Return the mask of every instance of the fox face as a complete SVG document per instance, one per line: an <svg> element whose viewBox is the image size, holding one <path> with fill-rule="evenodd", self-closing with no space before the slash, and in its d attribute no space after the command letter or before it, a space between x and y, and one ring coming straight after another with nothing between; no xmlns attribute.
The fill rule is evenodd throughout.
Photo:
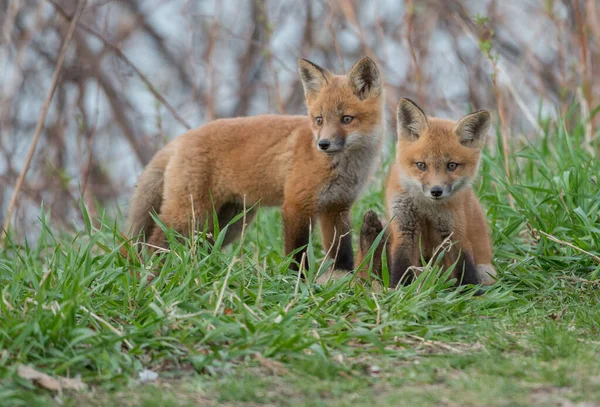
<svg viewBox="0 0 600 407"><path fill-rule="evenodd" d="M371 145L383 126L383 111L384 99L382 95L382 82L377 66L371 58L365 57L356 63L346 75L334 75L326 70L306 60L300 60L298 64L305 95L309 115L317 149L325 154L334 155L366 145Z"/></svg>
<svg viewBox="0 0 600 407"><path fill-rule="evenodd" d="M450 198L465 187L470 185L477 173L481 151L491 122L490 113L486 110L480 110L465 116L457 122L426 117L425 113L413 102L408 99L402 99L399 103L397 110L398 153L397 158L401 172L400 177L404 190L414 196L437 202L442 202Z"/></svg>

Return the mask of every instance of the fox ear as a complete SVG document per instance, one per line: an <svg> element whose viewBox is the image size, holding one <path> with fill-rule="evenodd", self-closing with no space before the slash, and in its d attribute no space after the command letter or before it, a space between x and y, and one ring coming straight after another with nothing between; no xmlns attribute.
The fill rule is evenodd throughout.
<svg viewBox="0 0 600 407"><path fill-rule="evenodd" d="M357 62L356 62L347 75L355 94L362 100L363 100L371 96L380 96L382 89L381 76L375 63L370 57L363 57Z"/></svg>
<svg viewBox="0 0 600 407"><path fill-rule="evenodd" d="M398 138L410 141L416 141L420 136L424 130L428 129L428 124L426 116L422 109L415 103L409 99L404 98L399 101L397 109L397 128Z"/></svg>
<svg viewBox="0 0 600 407"><path fill-rule="evenodd" d="M454 131L457 135L461 144L468 147L479 148L483 146L486 136L491 124L491 116L489 110L479 110L467 115L459 121Z"/></svg>
<svg viewBox="0 0 600 407"><path fill-rule="evenodd" d="M327 71L315 64L305 59L300 59L298 62L298 67L306 98L318 92L322 86L326 85L329 81L331 74Z"/></svg>

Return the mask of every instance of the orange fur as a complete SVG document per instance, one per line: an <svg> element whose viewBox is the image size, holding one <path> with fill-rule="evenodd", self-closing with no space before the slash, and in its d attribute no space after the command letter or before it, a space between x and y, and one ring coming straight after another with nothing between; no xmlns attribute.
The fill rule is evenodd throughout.
<svg viewBox="0 0 600 407"><path fill-rule="evenodd" d="M471 183L477 174L481 151L490 122L488 111L479 111L466 116L458 122L426 117L422 110L411 101L403 98L398 105L398 144L396 160L391 168L386 187L386 209L391 222L389 227L388 262L393 285L405 279L411 281L410 266L421 266L421 257L431 258L439 245L447 238L456 244L444 257L443 263L446 267L458 261L453 276L464 282L488 284L493 283L492 251L488 227L483 211L476 196L471 187ZM364 259L363 246L368 249L375 236L367 231L381 227L381 220L366 215L361 235L361 249L357 261Z"/></svg>
<svg viewBox="0 0 600 407"><path fill-rule="evenodd" d="M352 248L350 242L349 210L370 175L379 155L384 127L382 85L376 66L370 58L363 58L345 75L334 75L305 60L299 61L299 69L305 92L309 116L268 115L218 120L186 133L175 139L157 154L142 174L131 205L130 216L131 234L146 233L149 245L162 247L166 244L164 231L153 223L149 214L154 210L164 224L188 236L193 208L197 227L202 228L207 223L209 231L213 231L212 214L216 209L221 229L243 210L244 201L247 208L259 203L264 206L282 206L286 255L306 244L311 224L320 217L326 249L335 244L330 253L338 253L335 267L352 269ZM225 242L230 243L241 231L241 220L230 226ZM328 151L317 147L326 140ZM300 260L303 253L297 253L296 260ZM342 119L349 115L353 120Z"/></svg>

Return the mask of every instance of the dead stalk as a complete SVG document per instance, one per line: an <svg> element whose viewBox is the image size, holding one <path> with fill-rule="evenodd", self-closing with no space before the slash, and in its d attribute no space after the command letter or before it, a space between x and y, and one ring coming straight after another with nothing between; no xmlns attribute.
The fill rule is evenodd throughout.
<svg viewBox="0 0 600 407"><path fill-rule="evenodd" d="M242 228L240 238L240 258L242 274L242 286L245 284L244 279L244 246L243 248L244 243L246 224L246 215L247 211L246 204L246 194L244 194L243 201L243 209Z"/></svg>
<svg viewBox="0 0 600 407"><path fill-rule="evenodd" d="M380 310L381 310L378 302L375 293L372 292L371 294L374 301L375 301L377 313L376 318L376 325L379 325L380 323Z"/></svg>
<svg viewBox="0 0 600 407"><path fill-rule="evenodd" d="M302 255L302 256L298 271L297 279L294 292L294 296L292 300L286 305L285 310L284 308L286 314L296 301L298 296L299 289L299 285L301 278L301 276L304 270L304 266L306 257L306 253L305 251Z"/></svg>
<svg viewBox="0 0 600 407"><path fill-rule="evenodd" d="M196 254L197 232L196 216L195 213L194 200L192 194L190 194L190 199L192 210L192 219L191 238L192 242L191 243L191 254L193 258L194 264L196 267L197 265Z"/></svg>
<svg viewBox="0 0 600 407"><path fill-rule="evenodd" d="M541 234L550 240L554 242L571 248L575 250L585 254L592 258L595 261L600 264L600 257L589 252L574 245L573 244L557 238L543 231L539 230L536 231Z"/></svg>
<svg viewBox="0 0 600 407"><path fill-rule="evenodd" d="M80 309L85 312L89 314L92 318L106 326L107 328L120 337L124 336L123 332L113 326L105 320L93 312L89 311L85 306L80 306ZM124 342L130 350L134 348L133 347L131 343L126 339L124 339Z"/></svg>
<svg viewBox="0 0 600 407"><path fill-rule="evenodd" d="M232 269L237 259L235 258L234 257L229 265L225 278L222 284L221 290L213 314L214 317L218 314L223 298L225 290L227 286L228 280Z"/></svg>

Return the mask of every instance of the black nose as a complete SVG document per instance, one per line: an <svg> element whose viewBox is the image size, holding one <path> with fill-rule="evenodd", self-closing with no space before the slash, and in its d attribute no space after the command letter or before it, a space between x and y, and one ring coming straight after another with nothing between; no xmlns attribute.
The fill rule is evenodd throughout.
<svg viewBox="0 0 600 407"><path fill-rule="evenodd" d="M327 150L330 146L330 141L325 139L321 139L323 140L319 140L317 144L318 144L318 147L322 150Z"/></svg>
<svg viewBox="0 0 600 407"><path fill-rule="evenodd" d="M443 192L443 190L441 187L437 186L431 188L430 192L433 197L438 197L442 196Z"/></svg>

